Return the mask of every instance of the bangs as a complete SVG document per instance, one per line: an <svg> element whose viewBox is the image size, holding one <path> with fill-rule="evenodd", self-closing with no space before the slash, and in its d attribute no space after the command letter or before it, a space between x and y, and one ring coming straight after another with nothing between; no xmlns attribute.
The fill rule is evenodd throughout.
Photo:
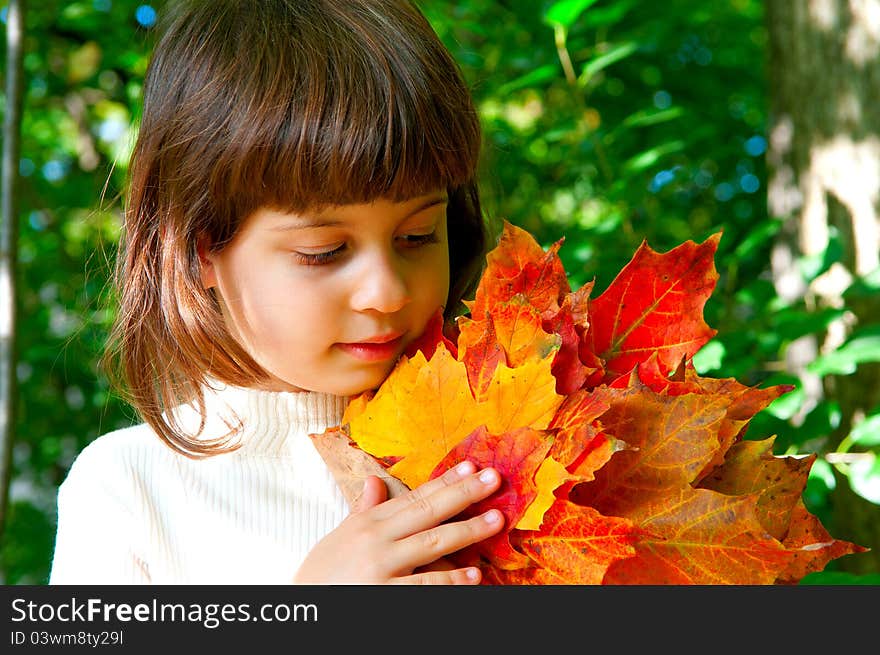
<svg viewBox="0 0 880 655"><path fill-rule="evenodd" d="M257 30L244 18L230 36L229 89L219 138L211 139L216 152L204 152L214 163L207 186L218 214L244 216L262 205L291 212L328 205L368 202L382 196L400 201L438 189L456 189L474 178L480 147L480 125L468 89L464 86L456 65L421 14L399 2L388 3L398 14L396 32L369 10L333 13L333 2L306 2L297 5L298 20L291 21L289 10L279 13L280 24L265 24ZM285 39L296 39L300 48L284 47ZM400 31L401 21L411 29Z"/></svg>

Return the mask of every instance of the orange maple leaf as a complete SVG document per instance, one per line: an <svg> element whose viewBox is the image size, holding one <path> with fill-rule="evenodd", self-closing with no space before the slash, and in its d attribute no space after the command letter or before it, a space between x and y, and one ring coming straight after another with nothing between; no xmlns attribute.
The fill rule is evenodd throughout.
<svg viewBox="0 0 880 655"><path fill-rule="evenodd" d="M716 492L684 486L668 492L646 495L639 504L630 504L624 517L657 536L641 539L636 543L637 556L611 564L604 580L606 584L772 584L791 561L791 555L784 546L764 531L755 514L756 495L728 496Z"/></svg>
<svg viewBox="0 0 880 655"><path fill-rule="evenodd" d="M565 500L558 500L547 512L541 530L525 533L521 539L521 547L537 566L553 575L555 584L601 584L609 567L615 562L636 556L635 543L650 535L626 518L604 517L592 507L580 506Z"/></svg>

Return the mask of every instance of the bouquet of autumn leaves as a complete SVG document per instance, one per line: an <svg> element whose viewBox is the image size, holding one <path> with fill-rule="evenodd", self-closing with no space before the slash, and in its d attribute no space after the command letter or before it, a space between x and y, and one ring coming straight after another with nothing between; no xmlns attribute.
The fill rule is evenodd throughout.
<svg viewBox="0 0 880 655"><path fill-rule="evenodd" d="M499 243L487 256L487 265L467 315L444 327L439 315L378 389L353 398L340 426L312 438L345 490L360 489L365 475L380 472L394 494L416 487L468 458L479 467L493 466L503 475L500 490L467 510L466 517L497 507L506 515L504 531L449 557L459 565L477 564L488 584L792 584L836 558L868 549L833 538L803 504L802 495L815 456L774 456L772 437L761 440L743 439L751 418L791 387L780 385L764 389L698 375L691 358L716 332L703 321L703 308L717 281L714 259L720 233L699 244L689 241L662 255L644 243L603 294L591 299L592 281L572 292L558 253L562 239L545 251L529 233L506 222Z"/></svg>

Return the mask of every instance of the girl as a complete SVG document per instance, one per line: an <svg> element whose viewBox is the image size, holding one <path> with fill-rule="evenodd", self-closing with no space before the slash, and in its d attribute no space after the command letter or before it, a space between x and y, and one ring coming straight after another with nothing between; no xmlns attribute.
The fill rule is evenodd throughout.
<svg viewBox="0 0 880 655"><path fill-rule="evenodd" d="M110 354L143 423L99 437L77 457L58 493L58 529L50 583L335 583L478 584L478 568L454 568L443 557L500 531L503 517L496 510L470 520L453 520L463 509L495 492L501 482L495 469L477 471L468 463L391 501L379 477L367 478L358 506L350 509L308 436L340 423L349 397L378 386L439 309L452 317L476 281L488 244L475 179L480 140L478 117L457 66L419 10L407 0L190 0L175 2L146 74L142 120L132 158L117 278L120 306Z"/></svg>

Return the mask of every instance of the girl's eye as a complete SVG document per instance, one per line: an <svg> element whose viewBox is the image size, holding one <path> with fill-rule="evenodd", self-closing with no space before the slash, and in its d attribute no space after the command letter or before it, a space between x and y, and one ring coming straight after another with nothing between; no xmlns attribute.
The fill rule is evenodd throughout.
<svg viewBox="0 0 880 655"><path fill-rule="evenodd" d="M314 254L297 252L293 253L298 262L307 266L327 264L332 262L342 253L345 248L345 244L343 244L333 250Z"/></svg>
<svg viewBox="0 0 880 655"><path fill-rule="evenodd" d="M439 241L436 230L428 234L418 234L406 235L402 237L408 247L417 247L433 243L438 243Z"/></svg>
<svg viewBox="0 0 880 655"><path fill-rule="evenodd" d="M336 260L346 250L346 244L343 244L333 250L317 253L303 253L294 251L293 255L300 264L310 266L328 264ZM403 241L403 247L407 249L411 249L439 242L436 230L428 234L413 234L400 237Z"/></svg>

